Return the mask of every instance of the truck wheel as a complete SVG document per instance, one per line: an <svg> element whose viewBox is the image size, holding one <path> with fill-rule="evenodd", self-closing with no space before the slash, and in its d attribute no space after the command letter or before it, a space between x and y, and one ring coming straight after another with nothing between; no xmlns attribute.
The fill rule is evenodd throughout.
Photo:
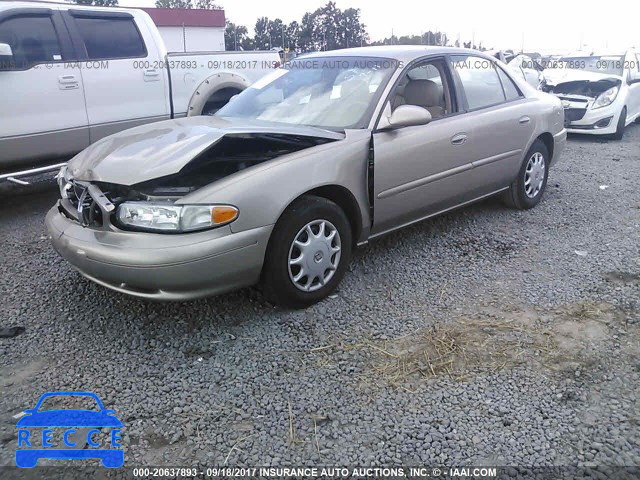
<svg viewBox="0 0 640 480"><path fill-rule="evenodd" d="M272 303L291 308L304 308L325 298L335 289L344 275L351 258L352 236L350 224L343 210L333 202L325 198L308 195L294 202L282 215L276 224L268 244L261 283L263 292Z"/></svg>
<svg viewBox="0 0 640 480"><path fill-rule="evenodd" d="M234 96L242 92L242 90L235 88L228 87L230 88L224 88L213 93L209 98L205 104L202 110L201 115L213 115L221 108L228 103L229 100Z"/></svg>
<svg viewBox="0 0 640 480"><path fill-rule="evenodd" d="M616 132L611 136L615 140L622 140L624 134L626 122L627 114L627 109L628 108L624 107L621 113L618 121L617 126Z"/></svg>
<svg viewBox="0 0 640 480"><path fill-rule="evenodd" d="M188 104L187 116L211 115L228 102L230 98L247 88L251 84L248 80L238 74L226 72L221 72L211 76L201 83L194 92Z"/></svg>
<svg viewBox="0 0 640 480"><path fill-rule="evenodd" d="M529 209L538 204L542 197L546 186L549 171L549 154L546 146L540 139L536 139L526 155L517 178L513 182L504 195L504 200L507 205L513 208L520 209Z"/></svg>

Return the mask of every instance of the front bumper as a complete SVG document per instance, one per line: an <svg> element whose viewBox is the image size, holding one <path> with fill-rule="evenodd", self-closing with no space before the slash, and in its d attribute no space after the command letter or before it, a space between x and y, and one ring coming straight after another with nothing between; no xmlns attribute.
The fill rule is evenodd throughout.
<svg viewBox="0 0 640 480"><path fill-rule="evenodd" d="M187 300L221 293L257 283L261 272L268 241L273 225L265 226L233 234L229 226L207 231L187 234L160 234L86 228L62 214L57 203L46 215L46 224L55 250L86 277L99 284L117 291L142 298L165 300Z"/></svg>
<svg viewBox="0 0 640 480"><path fill-rule="evenodd" d="M550 164L554 164L560 159L561 155L565 148L567 141L567 130L563 128L560 132L554 135L554 147L553 156Z"/></svg>
<svg viewBox="0 0 640 480"><path fill-rule="evenodd" d="M619 107L615 106L615 101L614 104L593 110L589 107L573 105L564 111L566 120L565 127L569 133L574 133L598 135L608 135L616 132L617 124L620 114ZM569 121L572 116L566 114L570 110L574 115L575 120Z"/></svg>

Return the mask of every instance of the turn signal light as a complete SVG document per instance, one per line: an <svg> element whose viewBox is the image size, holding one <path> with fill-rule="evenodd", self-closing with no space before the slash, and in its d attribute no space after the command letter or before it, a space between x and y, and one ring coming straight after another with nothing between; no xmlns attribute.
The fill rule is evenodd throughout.
<svg viewBox="0 0 640 480"><path fill-rule="evenodd" d="M212 223L215 225L227 223L232 221L236 219L238 215L238 211L235 207L227 206L216 206L212 208L211 213Z"/></svg>

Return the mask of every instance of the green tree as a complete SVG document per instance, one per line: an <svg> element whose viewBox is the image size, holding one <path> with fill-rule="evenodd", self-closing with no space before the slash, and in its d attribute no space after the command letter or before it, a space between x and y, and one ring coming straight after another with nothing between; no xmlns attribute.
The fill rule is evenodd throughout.
<svg viewBox="0 0 640 480"><path fill-rule="evenodd" d="M360 19L360 9L348 8L342 12L340 16L339 31L340 47L343 48L362 46L368 43L368 37L365 26Z"/></svg>
<svg viewBox="0 0 640 480"><path fill-rule="evenodd" d="M248 36L242 40L240 48L243 50L255 50L256 48L254 39Z"/></svg>
<svg viewBox="0 0 640 480"><path fill-rule="evenodd" d="M298 46L303 51L314 51L319 50L319 44L316 44L315 39L315 33L317 26L317 19L313 13L304 13L302 20L298 40Z"/></svg>
<svg viewBox="0 0 640 480"><path fill-rule="evenodd" d="M267 17L260 17L256 22L254 29L255 34L254 37L254 45L257 50L267 50L271 48L271 41L269 33L269 28L270 22Z"/></svg>
<svg viewBox="0 0 640 480"><path fill-rule="evenodd" d="M288 48L290 50L296 50L299 48L301 27L297 21L293 21L285 27L285 48Z"/></svg>
<svg viewBox="0 0 640 480"><path fill-rule="evenodd" d="M191 0L156 0L155 6L158 8L165 8L186 9L191 9L192 5Z"/></svg>
<svg viewBox="0 0 640 480"><path fill-rule="evenodd" d="M314 35L314 39L315 43L320 44L321 50L333 50L341 47L341 42L339 37L340 29L341 12L336 6L335 2L328 2L325 6L321 7L314 12L316 19Z"/></svg>
<svg viewBox="0 0 640 480"><path fill-rule="evenodd" d="M199 9L216 10L220 10L223 8L215 3L214 4L214 0L195 0L195 8Z"/></svg>
<svg viewBox="0 0 640 480"><path fill-rule="evenodd" d="M275 47L284 48L285 35L286 35L285 29L285 25L282 20L278 18L268 23L268 31L271 43L271 48Z"/></svg>
<svg viewBox="0 0 640 480"><path fill-rule="evenodd" d="M361 21L359 9L348 8L343 11L339 9L333 0L312 12L305 13L300 22L296 21L286 24L280 19L271 20L267 17L259 17L255 23L253 39L243 34L241 40L239 35L237 43L241 43L243 49L256 49L263 50L276 47L293 50L310 51L327 50L365 45L369 44L369 37L366 31L366 27ZM226 29L225 39L226 49L233 49L236 43L235 35L230 25L236 28L240 28L229 22Z"/></svg>
<svg viewBox="0 0 640 480"><path fill-rule="evenodd" d="M237 25L227 20L225 30L225 49L229 51L234 50L238 50L242 48L243 43L248 37L248 31L247 27L241 25Z"/></svg>

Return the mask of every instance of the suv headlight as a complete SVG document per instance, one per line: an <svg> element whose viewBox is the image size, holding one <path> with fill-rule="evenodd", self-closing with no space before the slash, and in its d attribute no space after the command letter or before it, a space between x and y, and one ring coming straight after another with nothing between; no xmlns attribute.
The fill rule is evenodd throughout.
<svg viewBox="0 0 640 480"><path fill-rule="evenodd" d="M227 224L235 220L239 214L238 208L228 205L177 205L169 203L125 202L118 207L116 217L119 223L126 227L138 230L153 232L189 232L209 229Z"/></svg>
<svg viewBox="0 0 640 480"><path fill-rule="evenodd" d="M619 86L616 86L609 89L602 93L598 96L593 104L592 108L595 109L607 106L611 104L616 98L619 91Z"/></svg>

